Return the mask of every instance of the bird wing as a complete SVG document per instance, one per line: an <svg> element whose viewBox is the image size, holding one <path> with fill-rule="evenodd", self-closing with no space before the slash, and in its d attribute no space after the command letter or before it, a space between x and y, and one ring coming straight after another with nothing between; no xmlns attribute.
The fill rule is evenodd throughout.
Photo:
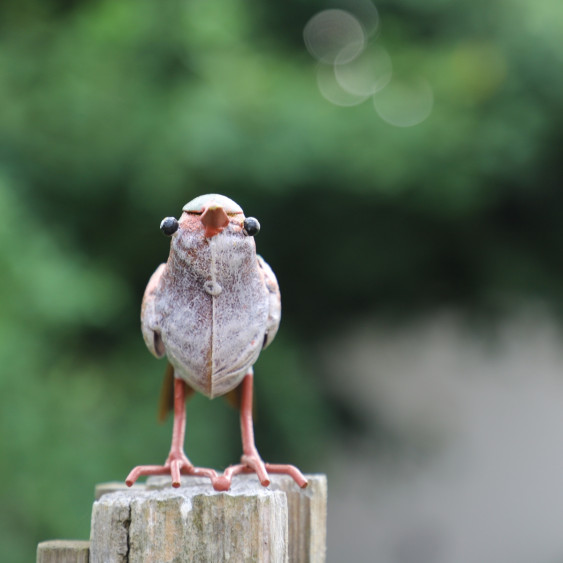
<svg viewBox="0 0 563 563"><path fill-rule="evenodd" d="M268 290L269 300L269 315L268 315L266 331L264 339L263 348L267 347L272 341L277 333L281 318L281 297L278 283L275 274L271 268L260 255L257 255L258 263L260 269L263 275L264 282Z"/></svg>
<svg viewBox="0 0 563 563"><path fill-rule="evenodd" d="M163 263L157 269L151 277L146 288L143 299L141 309L141 328L145 342L150 352L158 358L164 357L166 351L159 332L159 316L156 311L155 303L162 277L167 265Z"/></svg>

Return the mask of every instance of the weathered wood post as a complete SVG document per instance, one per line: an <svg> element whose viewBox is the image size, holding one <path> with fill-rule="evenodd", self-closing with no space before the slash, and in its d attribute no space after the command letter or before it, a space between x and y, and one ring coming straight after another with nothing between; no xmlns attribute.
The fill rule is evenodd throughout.
<svg viewBox="0 0 563 563"><path fill-rule="evenodd" d="M77 540L52 540L39 543L37 549L37 563L89 563L89 542Z"/></svg>
<svg viewBox="0 0 563 563"><path fill-rule="evenodd" d="M96 501L93 505L89 559L50 558L41 560L38 548L38 563L137 563L251 561L261 562L320 563L325 562L326 542L326 477L322 475L308 475L309 485L306 489L299 489L288 475L271 475L271 485L267 488L261 487L255 475L239 475L234 481L229 492L215 492L206 478L182 477L182 487L175 489L170 487L170 477L150 477L146 484L127 489L120 483L108 483L96 486Z"/></svg>

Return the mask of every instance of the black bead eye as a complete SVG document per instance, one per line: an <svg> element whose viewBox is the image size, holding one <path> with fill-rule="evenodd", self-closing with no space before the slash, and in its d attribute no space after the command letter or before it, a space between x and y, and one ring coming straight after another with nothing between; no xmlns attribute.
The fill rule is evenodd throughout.
<svg viewBox="0 0 563 563"><path fill-rule="evenodd" d="M172 217L167 217L162 220L160 225L160 229L165 235L170 236L174 234L179 228L179 224L176 218Z"/></svg>
<svg viewBox="0 0 563 563"><path fill-rule="evenodd" d="M249 217L244 220L243 231L246 235L250 236L254 236L258 234L260 230L260 224L257 219L252 217Z"/></svg>

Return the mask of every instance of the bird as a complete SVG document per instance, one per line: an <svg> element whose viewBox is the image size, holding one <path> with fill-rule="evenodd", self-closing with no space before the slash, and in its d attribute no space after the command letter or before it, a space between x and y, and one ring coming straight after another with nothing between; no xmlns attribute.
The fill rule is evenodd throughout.
<svg viewBox="0 0 563 563"><path fill-rule="evenodd" d="M274 272L257 252L254 237L260 232L260 222L255 218L245 216L241 207L234 200L219 194L206 194L196 197L184 206L179 220L174 217L165 217L160 224L161 231L171 239L168 261L160 265L149 279L141 304L141 329L146 346L155 357L167 359L160 410L162 418L171 407L174 413L170 453L163 465L142 465L134 467L126 477L126 484L131 487L140 476L171 474L172 487L180 487L182 474L208 477L215 491L229 491L234 475L255 472L262 486L270 485L270 474L289 474L301 489L307 486L308 481L297 467L287 464L271 464L263 461L255 445L253 417L253 366L262 350L270 344L277 333L281 317L281 302L279 286ZM215 469L194 466L183 450L186 426L186 399L198 392L212 399L225 395L239 405L242 446L243 451L240 462L227 467L221 475Z"/></svg>

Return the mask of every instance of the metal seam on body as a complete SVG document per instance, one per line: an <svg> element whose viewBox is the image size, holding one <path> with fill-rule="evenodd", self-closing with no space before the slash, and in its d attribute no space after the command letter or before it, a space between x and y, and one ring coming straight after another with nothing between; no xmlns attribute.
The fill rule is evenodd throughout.
<svg viewBox="0 0 563 563"><path fill-rule="evenodd" d="M214 380L213 376L215 368L215 361L214 352L216 348L216 299L215 295L211 294L212 304L212 320L211 343L211 367L210 390L210 396L214 398L213 380ZM211 238L210 242L211 264L210 271L212 284L216 285L216 271L215 240Z"/></svg>

